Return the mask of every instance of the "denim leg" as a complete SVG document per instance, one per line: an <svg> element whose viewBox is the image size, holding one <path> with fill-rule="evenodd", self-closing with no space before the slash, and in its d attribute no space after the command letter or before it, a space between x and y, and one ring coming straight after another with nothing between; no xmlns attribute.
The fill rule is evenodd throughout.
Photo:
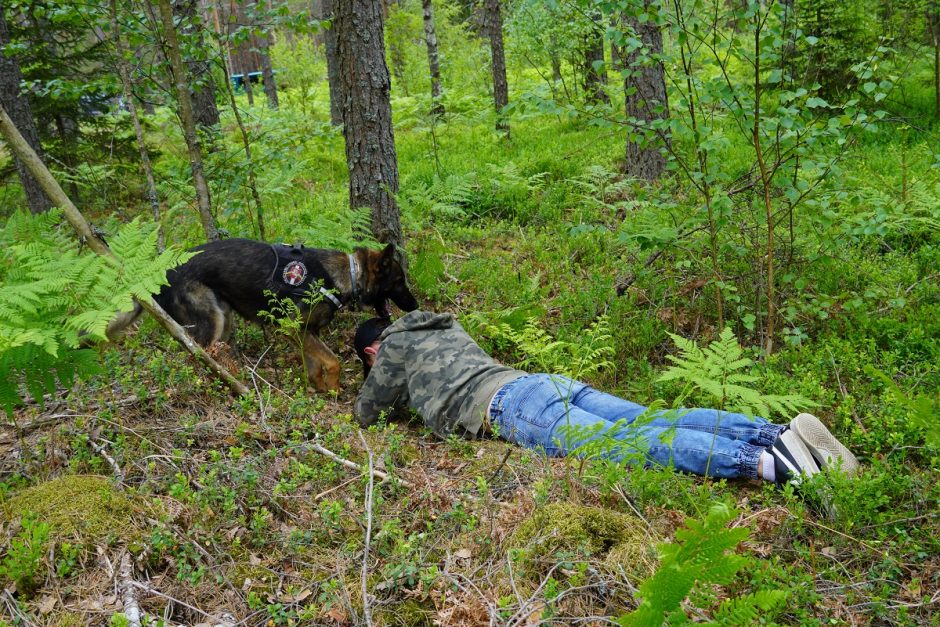
<svg viewBox="0 0 940 627"><path fill-rule="evenodd" d="M605 449L604 455L618 461L635 462L644 450L647 464L672 466L681 471L718 477L756 477L758 458L764 446L729 438L715 432L713 419L708 432L698 429L677 428L671 424L648 425L633 429L613 424L608 418L590 412L572 402L582 390L569 385L570 380L546 375L530 375L509 384L494 413L493 419L502 437L528 448L541 448L550 456L564 456L581 444L608 436L616 440L616 445ZM568 441L567 429L592 429L590 437Z"/></svg>
<svg viewBox="0 0 940 627"><path fill-rule="evenodd" d="M728 439L746 442L763 447L769 447L786 427L771 423L761 417L749 417L743 414L702 408L657 411L650 420L643 419L648 427L670 427L714 433ZM561 384L561 388L570 391L570 403L575 406L612 422L625 419L628 423L632 423L646 411L645 407L595 389L582 383L572 381L571 385Z"/></svg>

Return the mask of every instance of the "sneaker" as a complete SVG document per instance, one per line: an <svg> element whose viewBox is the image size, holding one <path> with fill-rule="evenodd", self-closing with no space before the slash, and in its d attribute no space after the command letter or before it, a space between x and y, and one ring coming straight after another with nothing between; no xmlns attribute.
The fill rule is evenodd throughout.
<svg viewBox="0 0 940 627"><path fill-rule="evenodd" d="M841 459L841 470L851 477L858 472L860 465L857 459L826 427L817 417L807 413L801 413L790 422L790 430L798 436L805 444L820 467L825 468L838 466Z"/></svg>
<svg viewBox="0 0 940 627"><path fill-rule="evenodd" d="M801 475L810 476L819 473L820 470L811 453L800 437L790 429L781 433L768 450L773 455L775 462L776 483L781 484L791 481L798 481Z"/></svg>

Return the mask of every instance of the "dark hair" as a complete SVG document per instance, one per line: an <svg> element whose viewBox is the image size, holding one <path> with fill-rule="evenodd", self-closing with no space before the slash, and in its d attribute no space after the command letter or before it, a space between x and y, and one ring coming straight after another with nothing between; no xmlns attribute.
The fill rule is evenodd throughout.
<svg viewBox="0 0 940 627"><path fill-rule="evenodd" d="M391 324L391 319L382 317L377 317L368 320L359 325L354 336L354 345L356 353L363 364L365 373L367 377L370 368L367 364L367 356L364 350L377 340L385 329Z"/></svg>

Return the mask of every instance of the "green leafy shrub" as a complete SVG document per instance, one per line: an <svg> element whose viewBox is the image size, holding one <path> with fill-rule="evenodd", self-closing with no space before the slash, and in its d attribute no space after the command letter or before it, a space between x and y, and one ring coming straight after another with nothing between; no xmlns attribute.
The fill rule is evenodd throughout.
<svg viewBox="0 0 940 627"><path fill-rule="evenodd" d="M106 327L117 312L131 311L134 298L150 298L166 281L166 271L191 256L172 248L156 253L157 228L136 220L122 227L107 239L115 258L102 257L83 249L67 226L61 225L61 214L56 210L37 216L16 212L0 230L0 390L0 404L9 412L20 399L19 384L25 382L27 390L39 402L44 392L53 392L57 381L68 386L75 376L92 373L98 363L94 352L80 348L82 341L104 339Z"/></svg>
<svg viewBox="0 0 940 627"><path fill-rule="evenodd" d="M42 568L42 562L50 532L50 527L48 523L37 520L33 515L22 518L22 530L11 539L9 549L0 565L0 576L14 583L19 593L25 596L30 594L37 584L36 579L40 576Z"/></svg>
<svg viewBox="0 0 940 627"><path fill-rule="evenodd" d="M682 624L690 620L682 604L695 587L702 589L714 584L727 585L751 559L733 552L750 534L746 527L728 528L727 524L734 516L734 510L723 504L714 504L703 521L691 519L686 521L686 527L676 532L676 542L659 545L661 563L656 572L639 586L639 595L643 600L635 611L620 618L619 624L658 627L664 624ZM785 600L788 594L786 590L762 590L744 596L724 600L715 613L712 625L746 625L752 623Z"/></svg>

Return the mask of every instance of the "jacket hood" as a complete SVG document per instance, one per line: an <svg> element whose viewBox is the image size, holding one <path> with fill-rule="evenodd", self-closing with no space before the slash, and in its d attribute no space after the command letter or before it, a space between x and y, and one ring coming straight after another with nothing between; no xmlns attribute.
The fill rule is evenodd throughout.
<svg viewBox="0 0 940 627"><path fill-rule="evenodd" d="M394 322L394 323L384 330L380 337L383 340L393 333L406 331L427 330L441 330L448 329L454 326L455 319L452 313L439 313L416 310L408 313Z"/></svg>

